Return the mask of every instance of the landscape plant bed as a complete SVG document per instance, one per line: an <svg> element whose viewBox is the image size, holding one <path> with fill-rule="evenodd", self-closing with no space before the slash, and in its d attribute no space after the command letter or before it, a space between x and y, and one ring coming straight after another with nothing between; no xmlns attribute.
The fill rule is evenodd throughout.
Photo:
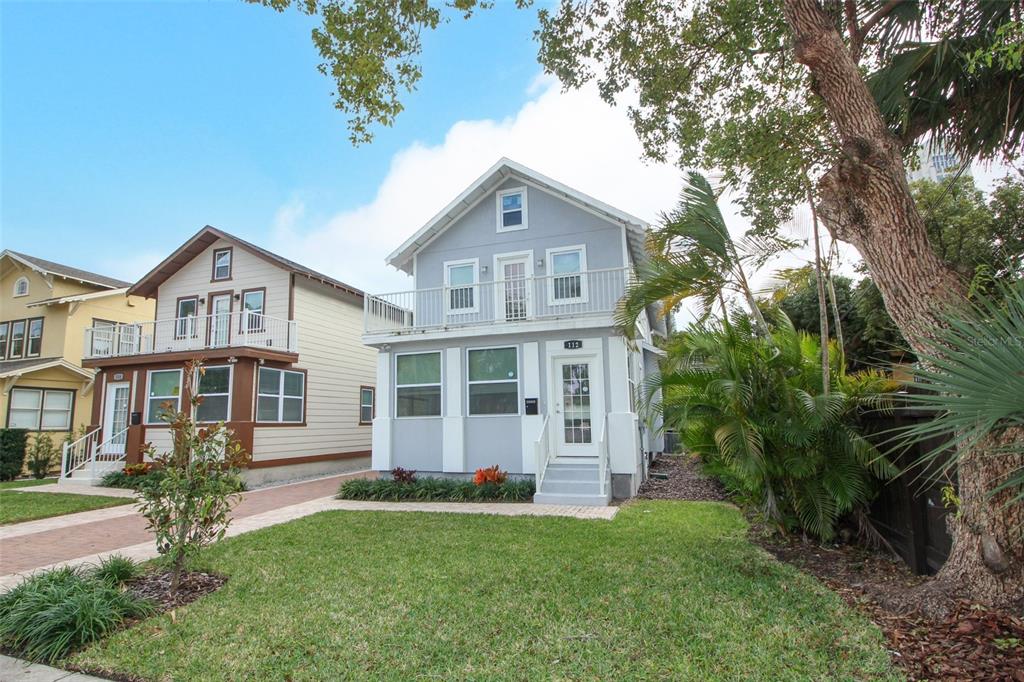
<svg viewBox="0 0 1024 682"><path fill-rule="evenodd" d="M377 501L451 502L529 502L535 491L533 482L529 480L516 481L508 480L501 483L489 483L479 484L469 481L441 478L424 477L408 481L401 481L386 479L354 479L343 482L339 490L338 499Z"/></svg>
<svg viewBox="0 0 1024 682"><path fill-rule="evenodd" d="M723 486L715 479L704 474L701 470L701 463L698 458L688 455L662 455L650 464L649 471L651 475L640 487L637 496L642 499L659 499L705 501L727 501L728 496Z"/></svg>
<svg viewBox="0 0 1024 682"><path fill-rule="evenodd" d="M153 570L127 582L125 587L138 597L150 601L159 612L186 605L205 595L215 591L226 583L226 577L201 571L188 571L183 574L177 592L171 593L171 571Z"/></svg>
<svg viewBox="0 0 1024 682"><path fill-rule="evenodd" d="M750 537L779 559L815 576L877 624L885 634L893 660L911 680L983 680L1024 682L1024 621L1009 613L984 608L940 591L928 589L930 578L915 575L896 557L854 545L826 548L814 543L785 537L754 527Z"/></svg>

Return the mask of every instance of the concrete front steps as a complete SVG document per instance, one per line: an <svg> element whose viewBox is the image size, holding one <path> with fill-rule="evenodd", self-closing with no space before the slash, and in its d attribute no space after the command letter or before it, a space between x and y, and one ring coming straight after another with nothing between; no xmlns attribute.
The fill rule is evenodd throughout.
<svg viewBox="0 0 1024 682"><path fill-rule="evenodd" d="M70 476L66 477L62 477L58 479L58 485L72 487L79 486L99 486L103 477L110 472L121 470L124 466L124 461L105 462L101 461L97 461L95 465L95 478L93 478L93 468L91 463L87 463L82 467L72 472Z"/></svg>
<svg viewBox="0 0 1024 682"><path fill-rule="evenodd" d="M558 458L548 463L540 488L533 497L533 503L582 506L607 506L611 500L611 488L610 481L606 481L604 494L601 493L598 459L594 458Z"/></svg>

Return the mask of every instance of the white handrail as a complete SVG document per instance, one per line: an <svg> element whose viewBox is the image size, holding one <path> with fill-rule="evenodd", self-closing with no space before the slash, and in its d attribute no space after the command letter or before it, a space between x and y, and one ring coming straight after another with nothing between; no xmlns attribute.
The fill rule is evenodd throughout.
<svg viewBox="0 0 1024 682"><path fill-rule="evenodd" d="M534 445L535 467L535 488L536 492L540 492L543 479L549 459L549 436L548 429L549 417L545 414L542 424L540 434Z"/></svg>
<svg viewBox="0 0 1024 682"><path fill-rule="evenodd" d="M71 443L66 442L63 444L62 451L61 480L69 477L73 471L82 467L91 460L91 455L94 450L96 436L100 429L98 427Z"/></svg>
<svg viewBox="0 0 1024 682"><path fill-rule="evenodd" d="M602 496L606 495L606 486L609 468L609 452L607 440L608 419L606 414L604 417L600 439L598 445L599 469L600 493Z"/></svg>

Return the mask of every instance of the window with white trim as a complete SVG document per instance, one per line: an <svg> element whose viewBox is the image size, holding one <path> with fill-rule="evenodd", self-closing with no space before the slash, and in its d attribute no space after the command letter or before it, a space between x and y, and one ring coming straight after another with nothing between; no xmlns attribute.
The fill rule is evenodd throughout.
<svg viewBox="0 0 1024 682"><path fill-rule="evenodd" d="M25 319L11 322L11 330L8 357L12 359L21 358L24 354L25 343L26 323Z"/></svg>
<svg viewBox="0 0 1024 682"><path fill-rule="evenodd" d="M500 191L497 195L497 231L500 232L527 229L527 210L526 187Z"/></svg>
<svg viewBox="0 0 1024 682"><path fill-rule="evenodd" d="M476 285L478 281L478 262L475 258L470 260L445 262L445 283L448 290L446 300L448 312L452 314L472 313L477 312L478 308Z"/></svg>
<svg viewBox="0 0 1024 682"><path fill-rule="evenodd" d="M518 352L516 347L473 349L467 350L467 381L468 415L509 415L519 414Z"/></svg>
<svg viewBox="0 0 1024 682"><path fill-rule="evenodd" d="M258 377L257 406L257 421L267 423L302 423L304 415L305 385L305 373L301 372L264 367L260 367Z"/></svg>
<svg viewBox="0 0 1024 682"><path fill-rule="evenodd" d="M26 357L38 357L41 353L41 348L43 328L43 318L33 318L28 321L28 331L26 349Z"/></svg>
<svg viewBox="0 0 1024 682"><path fill-rule="evenodd" d="M231 278L231 271L232 249L226 248L213 251L214 266L213 264L213 281L227 280Z"/></svg>
<svg viewBox="0 0 1024 682"><path fill-rule="evenodd" d="M29 282L28 278L23 276L18 278L14 283L13 292L13 297L18 297L27 296L29 293Z"/></svg>
<svg viewBox="0 0 1024 682"><path fill-rule="evenodd" d="M0 360L7 358L7 349L10 324L9 322L2 322L0 325Z"/></svg>
<svg viewBox="0 0 1024 682"><path fill-rule="evenodd" d="M182 369L170 369L168 370L152 370L148 371L147 387L146 425L161 424L166 423L162 417L169 411L176 412L180 410L181 401Z"/></svg>
<svg viewBox="0 0 1024 682"><path fill-rule="evenodd" d="M557 304L586 302L588 297L586 273L586 252L584 246L561 249L548 249L548 266L549 270L548 285L549 303L553 305Z"/></svg>
<svg viewBox="0 0 1024 682"><path fill-rule="evenodd" d="M197 319L199 302L198 297L191 297L187 298L183 298L177 301L175 334L175 338L196 337L198 330Z"/></svg>
<svg viewBox="0 0 1024 682"><path fill-rule="evenodd" d="M10 391L10 408L8 420L8 428L21 428L37 431L67 431L71 429L73 402L73 392L67 390L15 388Z"/></svg>
<svg viewBox="0 0 1024 682"><path fill-rule="evenodd" d="M359 424L371 424L375 414L375 387L363 386L360 389Z"/></svg>
<svg viewBox="0 0 1024 682"><path fill-rule="evenodd" d="M195 421L200 422L227 422L230 418L230 397L232 382L232 368L229 364L221 366L206 366L197 370L196 385L196 396L202 400L195 408Z"/></svg>
<svg viewBox="0 0 1024 682"><path fill-rule="evenodd" d="M402 354L396 356L396 417L429 417L441 415L441 352Z"/></svg>

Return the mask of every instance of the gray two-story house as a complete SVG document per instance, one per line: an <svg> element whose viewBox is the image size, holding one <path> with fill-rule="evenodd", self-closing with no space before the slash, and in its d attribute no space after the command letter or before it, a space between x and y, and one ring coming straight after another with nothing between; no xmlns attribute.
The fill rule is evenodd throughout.
<svg viewBox="0 0 1024 682"><path fill-rule="evenodd" d="M493 464L515 476L536 478L538 503L607 504L612 497L630 497L646 475L646 454L662 450L658 432L638 419L636 404L643 377L656 370L658 354L652 336L664 333L664 319L649 313L636 320L639 342L629 345L615 327L615 311L636 264L645 258L646 223L510 160L502 159L388 257L387 263L414 276L412 291L365 296L363 341L379 350L377 369L378 404L373 424L372 467L383 474L398 466L429 475L460 477Z"/></svg>

